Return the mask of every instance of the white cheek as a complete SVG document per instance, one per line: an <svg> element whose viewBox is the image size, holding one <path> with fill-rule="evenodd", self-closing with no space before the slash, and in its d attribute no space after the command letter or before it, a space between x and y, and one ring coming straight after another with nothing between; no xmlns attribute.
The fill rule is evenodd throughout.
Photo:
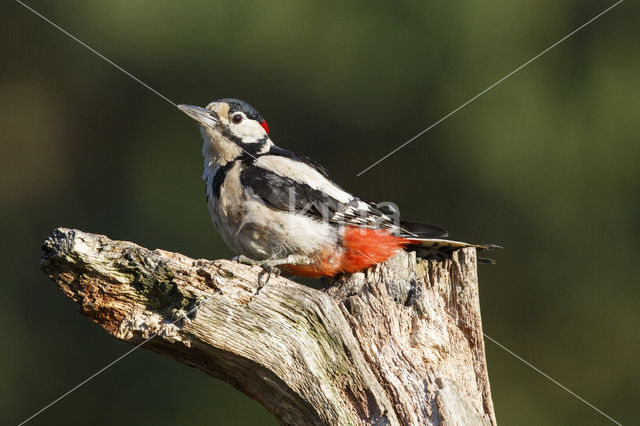
<svg viewBox="0 0 640 426"><path fill-rule="evenodd" d="M266 133L261 125L257 122L252 120L253 121L246 121L238 125L232 125L231 129L234 135L242 139L242 141L247 143L256 142L262 139L266 136Z"/></svg>

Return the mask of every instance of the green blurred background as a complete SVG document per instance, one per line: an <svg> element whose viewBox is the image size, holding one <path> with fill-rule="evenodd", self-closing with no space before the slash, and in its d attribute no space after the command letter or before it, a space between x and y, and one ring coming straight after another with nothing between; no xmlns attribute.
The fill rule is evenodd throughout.
<svg viewBox="0 0 640 426"><path fill-rule="evenodd" d="M484 331L622 423L637 422L640 372L639 302L640 250L640 106L639 5L627 1L364 175L357 173L613 3L605 1L432 1L380 2L156 1L62 2L31 0L30 5L171 99L202 106L219 97L238 97L251 103L266 117L277 144L309 155L328 167L342 186L372 200L394 200L407 218L445 225L456 239L503 244L497 265L479 268ZM78 314L74 305L39 270L39 245L55 226L68 226L203 258L231 257L209 220L201 180L201 140L196 124L166 102L14 2L6 0L0 7L2 66L0 70L0 193L3 279L0 330L2 334L0 424L17 424L130 348ZM254 401L224 383L158 355L140 349L34 419L31 424L223 425L274 424L276 420ZM603 417L492 343L486 342L489 371L498 421L504 425L574 425L609 424Z"/></svg>

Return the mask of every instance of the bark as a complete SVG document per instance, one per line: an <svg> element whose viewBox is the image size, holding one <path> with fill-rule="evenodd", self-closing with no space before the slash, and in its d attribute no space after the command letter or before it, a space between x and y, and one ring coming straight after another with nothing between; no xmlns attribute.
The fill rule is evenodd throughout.
<svg viewBox="0 0 640 426"><path fill-rule="evenodd" d="M440 262L416 260L414 253L399 253L386 262L364 272L325 282L324 290L316 290L282 277L273 277L260 288L259 281L260 269L225 260L197 260L162 250L149 250L130 242L111 240L104 236L59 227L43 244L42 268L79 307L80 311L115 337L175 359L229 383L260 402L284 424L343 425L451 425L496 425L487 373L479 305L475 249L458 250L451 260Z"/></svg>

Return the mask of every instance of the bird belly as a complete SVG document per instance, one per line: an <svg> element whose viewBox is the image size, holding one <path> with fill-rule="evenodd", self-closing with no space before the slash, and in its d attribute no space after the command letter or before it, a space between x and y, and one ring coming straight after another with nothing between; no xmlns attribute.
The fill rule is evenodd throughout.
<svg viewBox="0 0 640 426"><path fill-rule="evenodd" d="M238 251L254 259L281 259L293 254L315 258L321 253L336 246L337 242L337 235L334 229L330 224L317 221L305 215L273 210L259 201L249 200L244 203L245 210L243 215L230 228L234 233L234 242Z"/></svg>
<svg viewBox="0 0 640 426"><path fill-rule="evenodd" d="M342 232L340 242L335 250L325 250L317 257L315 263L308 265L286 265L282 267L285 271L294 275L316 278L323 277L332 277L342 273L347 274L357 272L384 261L400 250L404 249L410 240L394 236L388 230L379 230L349 226L345 226Z"/></svg>
<svg viewBox="0 0 640 426"><path fill-rule="evenodd" d="M250 196L244 192L239 184L235 185L235 177L231 172L221 190L219 198L209 197L209 209L214 225L223 238L228 247L237 254L242 254L255 260L276 259L284 258L292 254L301 254L315 258L328 249L336 246L338 238L336 230L329 223L321 222L303 214L293 212L276 210L266 205L258 198Z"/></svg>

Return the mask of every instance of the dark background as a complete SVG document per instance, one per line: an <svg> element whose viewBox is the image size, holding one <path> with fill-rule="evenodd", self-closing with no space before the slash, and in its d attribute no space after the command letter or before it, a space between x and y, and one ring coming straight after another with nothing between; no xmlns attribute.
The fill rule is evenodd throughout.
<svg viewBox="0 0 640 426"><path fill-rule="evenodd" d="M281 146L309 155L328 167L340 185L368 199L396 201L406 218L445 225L456 239L503 244L496 266L479 267L484 331L622 423L637 422L639 390L640 167L639 6L628 0L362 176L357 173L612 4L607 1L536 1L278 2L159 1L62 2L30 0L32 6L172 100L204 106L213 99L236 96L251 103L267 118L274 140ZM196 124L166 102L14 2L6 0L0 7L1 54L0 81L0 185L2 282L0 376L0 423L17 424L131 348L77 313L75 306L39 270L39 245L56 226L67 226L208 259L232 256L210 223L203 193L201 141ZM105 424L230 425L275 423L275 419L258 404L230 386L157 354L138 350L34 419L30 424ZM498 421L504 425L609 424L605 418L487 340L488 365Z"/></svg>

